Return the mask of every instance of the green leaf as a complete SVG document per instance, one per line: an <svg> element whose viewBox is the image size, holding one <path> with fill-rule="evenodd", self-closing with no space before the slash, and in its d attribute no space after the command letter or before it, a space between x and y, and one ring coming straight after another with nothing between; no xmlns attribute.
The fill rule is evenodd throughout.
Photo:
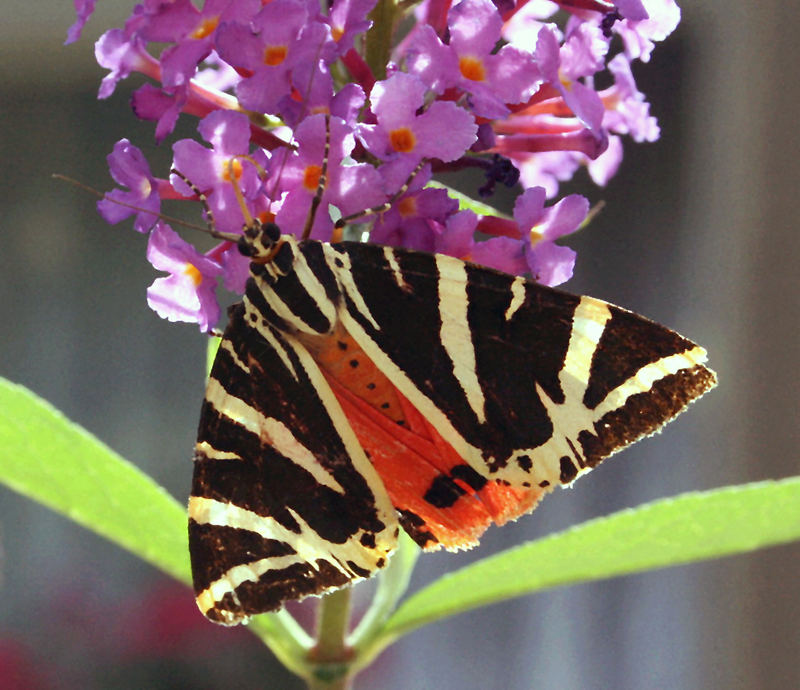
<svg viewBox="0 0 800 690"><path fill-rule="evenodd" d="M150 478L81 427L66 419L59 411L24 387L0 378L0 446L3 450L0 462L0 481L19 493L43 504L115 543L184 583L192 584L188 556L186 509ZM287 612L257 616L249 626L289 668L301 675L309 673L305 657L309 645L308 637Z"/></svg>
<svg viewBox="0 0 800 690"><path fill-rule="evenodd" d="M0 446L3 450L0 465L0 480L14 490L63 514L79 524L111 540L182 582L191 583L187 554L186 509L150 478L81 427L70 421L48 403L21 386L0 378Z"/></svg>
<svg viewBox="0 0 800 690"><path fill-rule="evenodd" d="M371 658L398 637L424 625L470 609L557 586L584 582L748 551L800 539L800 476L784 480L762 482L698 493L691 493L651 503L588 522L565 531L506 551L447 575L407 599L393 614L365 654Z"/></svg>
<svg viewBox="0 0 800 690"><path fill-rule="evenodd" d="M482 202L478 201L459 191L435 180L430 180L425 187L442 189L446 190L449 196L459 202L459 210L471 210L479 216L494 216L504 218L511 218L506 214L501 212L497 209Z"/></svg>
<svg viewBox="0 0 800 690"><path fill-rule="evenodd" d="M223 338L217 337L210 337L206 349L206 374L208 375L210 372Z"/></svg>

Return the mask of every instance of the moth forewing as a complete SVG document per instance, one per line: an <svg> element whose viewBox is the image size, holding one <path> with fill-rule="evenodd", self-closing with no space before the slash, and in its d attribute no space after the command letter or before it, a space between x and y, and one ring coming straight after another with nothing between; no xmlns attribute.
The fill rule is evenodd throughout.
<svg viewBox="0 0 800 690"><path fill-rule="evenodd" d="M281 333L268 323L246 317L255 314L248 299L234 310L211 372L198 434L190 512L190 549L198 606L212 621L233 625L256 613L278 608L284 600L318 594L367 576L383 566L396 544L398 529L396 514L379 478L360 448L333 394L304 346L290 333Z"/></svg>
<svg viewBox="0 0 800 690"><path fill-rule="evenodd" d="M340 320L375 364L470 466L486 478L522 488L566 484L616 450L658 429L690 402L715 384L715 375L703 366L705 351L669 329L600 300L576 296L446 256L349 243L328 249L329 264L336 272L347 298L340 308ZM397 333L396 323L407 324L410 336L400 348L387 333ZM428 299L413 300L406 296L415 288ZM435 342L435 355L418 351L430 342ZM416 357L427 358L424 368L413 367ZM369 282L381 282L381 294ZM603 399L592 399L603 390Z"/></svg>
<svg viewBox="0 0 800 690"><path fill-rule="evenodd" d="M671 330L594 298L579 297L450 257L352 242L331 244L280 237L265 261L255 259L243 306L235 308L211 375L198 438L189 536L199 605L210 619L230 624L293 599L343 586L382 568L396 543L399 520L415 540L426 548L472 546L490 523L501 524L533 509L543 493L569 483L612 453L659 428L715 383L714 373L704 367L705 351ZM348 378L357 366L363 377L356 386ZM384 456L390 446L399 457Z"/></svg>

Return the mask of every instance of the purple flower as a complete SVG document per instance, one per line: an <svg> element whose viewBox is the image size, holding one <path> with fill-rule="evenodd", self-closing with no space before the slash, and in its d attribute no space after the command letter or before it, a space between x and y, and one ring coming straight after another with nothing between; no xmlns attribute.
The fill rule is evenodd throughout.
<svg viewBox="0 0 800 690"><path fill-rule="evenodd" d="M579 46L583 34L572 34L575 41L571 50L565 48L563 52L555 32L552 28L546 26L539 31L536 47L536 57L543 76L561 95L566 105L589 130L596 134L600 131L604 110L601 99L595 91L576 79L580 76L585 76L584 72L592 74L597 63L590 58L592 49L585 45Z"/></svg>
<svg viewBox="0 0 800 690"><path fill-rule="evenodd" d="M252 199L261 190L261 181L254 166L245 160L250 148L250 130L248 118L242 113L220 110L211 113L200 122L198 130L202 137L212 145L210 149L191 139L180 140L174 144L174 167L189 179L196 187L204 192L218 231L235 233L241 231L245 218L236 197L234 185L238 187L246 199ZM194 196L194 191L179 177L173 176L172 183L176 190L187 196Z"/></svg>
<svg viewBox="0 0 800 690"><path fill-rule="evenodd" d="M238 84L236 92L242 106L255 111L267 113L278 113L280 101L289 96L293 85L304 96L308 83L295 84L292 80L292 70L297 66L315 62L322 57L332 57L333 45L326 55L325 44L330 42L330 28L318 21L311 21L309 17L309 5L298 0L272 0L256 16L251 23L230 22L219 25L216 36L216 47L221 58L241 71L252 74Z"/></svg>
<svg viewBox="0 0 800 690"><path fill-rule="evenodd" d="M330 105L330 114L338 117L350 124L355 123L366 100L366 96L363 90L358 84L350 83L342 87L331 100Z"/></svg>
<svg viewBox="0 0 800 690"><path fill-rule="evenodd" d="M94 11L96 0L74 0L74 6L76 13L76 20L68 30L65 45L75 42L79 39L84 26Z"/></svg>
<svg viewBox="0 0 800 690"><path fill-rule="evenodd" d="M443 44L430 26L421 26L411 41L406 56L409 71L417 76L439 95L452 86L470 94L470 107L476 115L489 118L504 117L508 112L507 104L524 103L537 88L540 76L532 55L508 44L495 53L495 46L500 39L503 22L491 0L464 0L452 7L448 15L450 44Z"/></svg>
<svg viewBox="0 0 800 690"><path fill-rule="evenodd" d="M655 42L663 40L676 28L680 20L680 9L674 0L642 0L648 18L643 20L637 20L631 17L615 23L613 29L622 39L626 55L630 60L639 59L643 62L649 61Z"/></svg>
<svg viewBox="0 0 800 690"><path fill-rule="evenodd" d="M204 60L193 79L194 83L207 89L212 89L221 92L231 89L242 79L232 66L222 60L217 53L212 51Z"/></svg>
<svg viewBox="0 0 800 690"><path fill-rule="evenodd" d="M237 245L230 243L223 243L208 253L209 257L218 260L223 270L223 284L226 289L237 294L244 294L247 280L250 275L250 259L240 252Z"/></svg>
<svg viewBox="0 0 800 690"><path fill-rule="evenodd" d="M523 242L507 237L494 237L490 239L474 243L470 257L473 262L511 274L520 275L527 273L529 269L525 259L525 246Z"/></svg>
<svg viewBox="0 0 800 690"><path fill-rule="evenodd" d="M484 243L477 243L472 253L475 260L514 273L529 272L534 280L549 286L558 285L571 278L575 260L575 252L569 248L556 245L555 240L578 229L588 213L589 205L585 198L577 194L569 195L548 209L544 205L546 194L542 187L526 189L516 200L513 221L492 217L483 217L479 223L478 230L498 236Z"/></svg>
<svg viewBox="0 0 800 690"><path fill-rule="evenodd" d="M164 87L169 88L185 84L194 77L199 63L210 54L214 46L216 28L219 24L233 21L246 22L253 18L260 6L259 2L246 2L226 0L207 0L200 11L189 0L174 0L170 2L158 2L147 15L147 23L139 30L139 35L148 42L175 43L163 51L160 57L161 81Z"/></svg>
<svg viewBox="0 0 800 690"><path fill-rule="evenodd" d="M607 150L595 159L587 161L587 169L593 181L600 186L605 186L618 170L623 157L623 146L621 137L613 135L609 136L609 144Z"/></svg>
<svg viewBox="0 0 800 690"><path fill-rule="evenodd" d="M334 82L327 65L319 61L309 60L298 63L291 71L291 83L297 85L302 85L300 89L295 88L293 93L302 93L302 98L298 99L288 96L281 98L277 107L284 122L291 127L295 127L311 113L322 113L331 112L331 107L334 96Z"/></svg>
<svg viewBox="0 0 800 690"><path fill-rule="evenodd" d="M502 30L502 37L510 43L523 49L534 48L540 30L545 25L545 21L557 12L559 8L555 3L548 0L530 0L523 5L518 6L513 14L505 23Z"/></svg>
<svg viewBox="0 0 800 690"><path fill-rule="evenodd" d="M190 0L173 0L169 2L159 1L150 4L150 9L146 12L147 22L140 30L141 37L147 41L162 43L179 43L186 40L204 41L212 36L220 22L234 19L245 21L252 18L261 5L257 2L246 2L226 0L206 0L202 9L197 9Z"/></svg>
<svg viewBox="0 0 800 690"><path fill-rule="evenodd" d="M386 80L375 84L370 95L371 109L377 120L375 125L362 125L358 133L370 153L383 160L403 160L402 167L409 172L423 159L435 158L447 162L461 157L477 138L477 126L472 115L452 102L435 101L423 112L419 112L425 101L426 87L419 78L399 71Z"/></svg>
<svg viewBox="0 0 800 690"><path fill-rule="evenodd" d="M447 219L458 210L458 202L450 197L444 189L426 188L411 189L394 203L390 209L378 217L370 234L370 242L404 247L431 252L438 251L443 245L440 238Z"/></svg>
<svg viewBox="0 0 800 690"><path fill-rule="evenodd" d="M330 240L334 224L328 211L329 206L335 206L344 217L384 203L386 199L383 182L377 170L368 164L342 165L343 160L351 154L355 145L352 129L339 117L330 117L330 132L326 135L326 118L321 113L304 119L295 132L296 152L277 156L273 168L280 170L279 190L286 193L275 221L284 232L301 236L307 224L312 201L318 191L324 156L326 137L330 143L327 165L327 181L311 227L310 238Z"/></svg>
<svg viewBox="0 0 800 690"><path fill-rule="evenodd" d="M108 98L115 89L117 83L121 80L128 77L132 71L146 72L152 68L156 68L157 64L145 51L143 42L137 38L131 38L123 29L113 29L103 34L95 45L95 56L99 65L110 70L109 74L102 80L98 95L100 99Z"/></svg>
<svg viewBox="0 0 800 690"><path fill-rule="evenodd" d="M590 77L604 69L609 47L609 41L603 34L599 26L573 17L568 21L560 55L562 79L566 77L571 80L586 77Z"/></svg>
<svg viewBox="0 0 800 690"><path fill-rule="evenodd" d="M466 260L472 260L472 252L476 243L475 236L479 217L471 210L465 209L453 212L445 219L444 230L435 239L434 251Z"/></svg>
<svg viewBox="0 0 800 690"><path fill-rule="evenodd" d="M157 142L172 132L181 113L198 118L202 140L185 139L175 143L173 184L153 176L140 150L122 139L108 158L112 176L119 185L97 207L111 223L135 214L134 229L145 233L158 218L160 198L203 199L218 231L236 234L252 219L277 222L284 233L326 241L339 239L334 219L371 226L371 241L452 255L515 274L529 273L542 283L556 285L571 277L576 253L556 242L577 229L587 216L588 200L573 194L547 208L544 201L583 166L600 186L614 176L622 158L622 134L639 142L657 139L659 128L633 78L629 61L649 58L654 43L673 30L680 14L673 0L425 0L410 14L396 46L387 15L372 12L377 0L204 0L140 0L122 29L106 32L96 44L97 61L109 70L100 87L100 98L108 97L121 79L136 71L150 80L133 93L132 104L138 118L154 121ZM220 315L214 292L220 276L226 289L242 292L250 265L229 239L202 255L160 221L151 232L147 254L154 266L169 273L150 286L147 301L164 318L195 322L208 331ZM487 172L488 182L475 192L491 194L497 182L526 189L517 199L512 219L462 209L446 190L426 187L435 173L470 168ZM75 0L77 19L67 39L75 41L93 9L94 0ZM624 54L609 53L614 32L621 36ZM598 94L593 87L610 73L615 83Z"/></svg>
<svg viewBox="0 0 800 690"><path fill-rule="evenodd" d="M216 279L222 272L221 265L203 255L182 239L166 224L159 222L151 232L147 249L147 259L156 269L168 272L169 276L156 279L147 291L147 303L160 317L173 321L197 323L201 331L206 332L215 326L220 316L220 310L216 297Z"/></svg>
<svg viewBox="0 0 800 690"><path fill-rule="evenodd" d="M490 151L513 158L529 154L559 151L580 153L591 159L597 158L607 147L608 139L605 131L601 129L596 135L588 129L577 129L573 126L556 124L545 121L540 121L538 130L533 127L531 133L527 133L523 130L512 136L497 136L495 144Z"/></svg>
<svg viewBox="0 0 800 690"><path fill-rule="evenodd" d="M629 134L636 142L655 141L659 138L660 132L656 118L649 114L649 106L643 94L637 90L629 62L625 55L619 54L610 61L608 67L614 78L614 86L601 93L606 109L604 124L607 129L618 134Z"/></svg>
<svg viewBox="0 0 800 690"><path fill-rule="evenodd" d="M565 182L571 179L585 157L570 151L542 151L531 154L524 154L520 153L512 154L512 158L520 171L520 182L524 188L535 187L544 187L548 199L556 196L561 182Z"/></svg>
<svg viewBox="0 0 800 690"><path fill-rule="evenodd" d="M136 213L134 228L139 232L147 232L156 222L160 208L160 200L157 181L152 175L148 164L140 149L133 145L125 138L116 143L112 153L108 155L107 160L112 178L120 185L127 187L128 191L115 189L106 194L106 198L97 203L98 212L108 223L115 224ZM138 207L138 211L130 206Z"/></svg>
<svg viewBox="0 0 800 690"><path fill-rule="evenodd" d="M524 260L524 249L521 241L507 237L495 237L480 241L475 241L475 233L478 228L479 218L470 210L463 210L453 214L447 219L444 229L436 238L435 251L512 274L521 274L527 271L527 265Z"/></svg>
<svg viewBox="0 0 800 690"><path fill-rule="evenodd" d="M545 190L541 188L532 188L525 191L516 201L514 211L514 218L518 224L521 232L526 233L529 244L525 244L525 260L534 279L547 286L556 286L568 280L572 275L576 254L572 249L554 244L555 240L578 229L589 211L589 202L583 197L576 194L569 195L550 208L545 208Z"/></svg>
<svg viewBox="0 0 800 690"><path fill-rule="evenodd" d="M332 38L336 45L337 53L342 54L352 48L356 36L368 30L373 23L366 18L376 4L376 0L334 0L329 17Z"/></svg>
<svg viewBox="0 0 800 690"><path fill-rule="evenodd" d="M633 21L640 21L648 19L649 15L644 5L641 0L614 0L614 3L618 9L621 16L626 19Z"/></svg>
<svg viewBox="0 0 800 690"><path fill-rule="evenodd" d="M171 90L160 89L148 83L143 85L132 94L131 103L134 113L142 120L156 121L155 139L158 144L173 131L179 116L185 107L188 97L186 84Z"/></svg>

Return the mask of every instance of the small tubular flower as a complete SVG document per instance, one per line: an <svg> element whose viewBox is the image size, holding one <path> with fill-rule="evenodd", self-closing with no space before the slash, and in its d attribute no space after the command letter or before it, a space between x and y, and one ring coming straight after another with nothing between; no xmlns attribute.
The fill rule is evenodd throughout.
<svg viewBox="0 0 800 690"><path fill-rule="evenodd" d="M196 322L202 331L207 331L217 323L221 312L216 297L216 279L222 272L222 266L200 253L166 224L159 222L151 232L147 249L147 259L156 269L168 272L170 276L156 279L147 291L148 305L161 317L171 321Z"/></svg>

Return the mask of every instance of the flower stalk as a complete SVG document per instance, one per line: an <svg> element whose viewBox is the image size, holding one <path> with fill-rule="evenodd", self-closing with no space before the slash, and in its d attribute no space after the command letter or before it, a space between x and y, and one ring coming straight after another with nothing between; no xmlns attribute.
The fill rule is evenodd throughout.
<svg viewBox="0 0 800 690"><path fill-rule="evenodd" d="M308 655L312 675L308 682L309 690L348 690L351 685L351 663L353 659L353 650L347 643L350 615L351 587L344 587L321 598L318 604L318 614L316 640Z"/></svg>

